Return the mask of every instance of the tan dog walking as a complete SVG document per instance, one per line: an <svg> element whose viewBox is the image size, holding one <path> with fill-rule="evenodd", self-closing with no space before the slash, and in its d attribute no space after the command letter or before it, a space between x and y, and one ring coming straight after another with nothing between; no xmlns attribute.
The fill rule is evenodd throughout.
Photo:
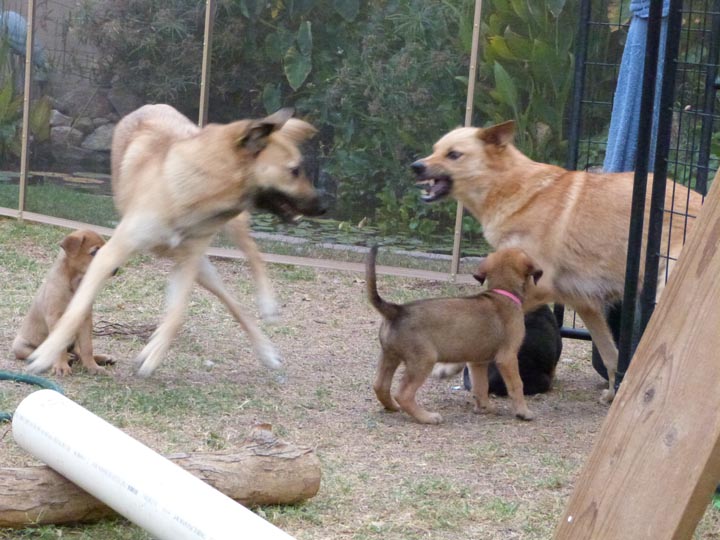
<svg viewBox="0 0 720 540"><path fill-rule="evenodd" d="M493 253L481 262L475 277L482 284L487 280L489 290L474 296L451 298L425 299L402 305L386 302L377 292L375 265L377 250L375 245L368 255L366 266L367 295L370 302L383 317L379 335L382 350L375 379L374 390L379 401L390 411L403 410L422 423L437 424L442 421L441 414L424 410L416 401L416 393L432 372L434 364L440 362L468 364L476 403L475 413L494 410L489 397L488 366L494 360L507 387L516 417L529 421L535 416L527 407L519 372L517 354L525 335L524 316L521 303L542 272L525 253L518 249L509 249ZM402 363L406 369L395 395L391 393L393 376Z"/></svg>
<svg viewBox="0 0 720 540"><path fill-rule="evenodd" d="M487 128L459 128L445 135L435 144L431 155L412 164L419 184L424 190L423 199L429 203L450 196L461 202L482 224L484 236L495 249L514 247L522 248L545 272L526 307L527 311L542 303L557 302L571 306L584 321L608 371L609 389L603 393L603 402L613 400L618 353L604 314L607 306L622 299L627 254L633 180L633 173L594 173L566 170L557 166L532 161L513 145L514 122L508 122ZM686 235L701 207L702 196L681 185L669 181L666 194L662 245L669 246L670 261L677 260ZM659 292L664 284L665 272L664 262L660 272Z"/></svg>
<svg viewBox="0 0 720 540"><path fill-rule="evenodd" d="M214 235L223 225L243 212L258 209L268 210L291 222L301 215L318 215L324 211L318 195L302 170L302 158L298 146L315 133L315 129L304 121L292 118L292 110L284 109L264 119L239 121L224 125L211 124L201 129L169 105L147 105L123 118L114 129L111 160L113 195L121 220L107 244L95 259L67 311L49 337L31 356L30 372L41 372L49 368L55 356L67 345L89 311L96 296L110 273L136 252L149 251L172 258L176 263L169 280L165 318L136 360L139 376L149 376L157 368L182 323L187 302L195 281L219 298L246 332L260 361L270 367L280 366L280 360L270 341L227 290L205 253Z"/></svg>
<svg viewBox="0 0 720 540"><path fill-rule="evenodd" d="M12 346L13 353L18 360L26 360L52 331L65 311L92 261L105 242L98 234L90 230L77 230L65 237L60 244L61 250L39 289L15 339ZM95 374L104 371L102 365L111 363L110 357L105 355L94 355L92 341L92 313L89 313L82 321L72 341L71 353L77 358L88 372ZM69 375L72 371L68 349L62 349L56 355L51 364L52 373L61 376Z"/></svg>

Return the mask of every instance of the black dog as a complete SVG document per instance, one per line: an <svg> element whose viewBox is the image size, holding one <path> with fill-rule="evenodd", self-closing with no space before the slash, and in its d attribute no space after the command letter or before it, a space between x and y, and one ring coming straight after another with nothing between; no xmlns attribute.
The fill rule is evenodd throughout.
<svg viewBox="0 0 720 540"><path fill-rule="evenodd" d="M555 317L551 309L546 305L525 315L526 334L522 345L518 353L519 369L525 395L532 395L549 391L552 385L556 367L562 351L562 342L558 325ZM494 362L489 365L488 377L489 381L489 392L498 396L507 396L507 389ZM463 373L464 386L467 390L471 388L467 366Z"/></svg>

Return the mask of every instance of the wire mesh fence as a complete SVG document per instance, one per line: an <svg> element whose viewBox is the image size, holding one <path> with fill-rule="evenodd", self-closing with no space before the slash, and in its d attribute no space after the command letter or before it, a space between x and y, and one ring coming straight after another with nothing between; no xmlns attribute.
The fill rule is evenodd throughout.
<svg viewBox="0 0 720 540"><path fill-rule="evenodd" d="M345 261L361 261L366 243L382 241L398 255L391 264L450 272L456 213L455 203L422 204L407 165L428 153L439 135L464 123L475 1L386 3L346 1L238 2L107 0L34 0L35 51L32 74L29 169L25 211L112 227L118 222L109 191L109 148L113 125L124 115L143 103L168 102L194 121L200 119L203 83L208 97L207 119L212 123L263 116L282 106L291 106L320 129L317 138L305 149L307 170L329 203L330 214L289 227L262 213L254 216L253 229L263 251ZM515 118L519 148L538 161L566 163L575 49L580 5L488 0L483 6L473 121L479 126ZM718 118L698 96L711 68L713 2L687 1L674 128L673 177L696 186L702 172L717 169ZM592 17L587 26L588 56L580 126L579 169L602 165L615 81L629 20L625 1L592 2ZM1 118L0 207L19 208L19 117L15 114ZM17 113L23 96L24 34L21 25L3 23L2 81L12 78L12 103ZM479 224L469 215L463 216L461 241L462 271L471 269L475 257L488 251ZM27 0L0 0L4 22L12 13L28 21ZM209 41L209 80L202 82L203 47ZM212 5L212 35L205 36L206 6Z"/></svg>

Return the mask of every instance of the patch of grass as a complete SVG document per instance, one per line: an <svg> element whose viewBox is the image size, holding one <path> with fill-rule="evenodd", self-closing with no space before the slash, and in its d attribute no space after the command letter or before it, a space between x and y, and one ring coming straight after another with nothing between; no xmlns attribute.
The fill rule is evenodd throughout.
<svg viewBox="0 0 720 540"><path fill-rule="evenodd" d="M0 530L0 539L5 540L56 540L60 539L81 540L151 540L152 538L149 534L138 527L122 519L116 520L107 520L96 524L79 526L57 526L53 525L21 530Z"/></svg>
<svg viewBox="0 0 720 540"><path fill-rule="evenodd" d="M469 492L464 486L460 486L443 478L430 475L426 476L418 475L418 477L404 481L392 494L393 500L402 507L409 507L413 509L413 520L414 526L434 530L438 529L451 530L468 520L472 515L472 508L469 498Z"/></svg>
<svg viewBox="0 0 720 540"><path fill-rule="evenodd" d="M11 184L4 183L0 183L0 206L8 208L17 209L19 205L19 186Z"/></svg>
<svg viewBox="0 0 720 540"><path fill-rule="evenodd" d="M278 265L273 268L273 276L283 280L283 281L296 282L310 282L316 280L317 274L314 269L306 267L282 265Z"/></svg>
<svg viewBox="0 0 720 540"><path fill-rule="evenodd" d="M281 527L284 520L300 521L307 524L318 525L322 525L322 517L315 505L311 504L298 504L296 505L277 506L279 505L261 507L254 510L256 513L265 519Z"/></svg>
<svg viewBox="0 0 720 540"><path fill-rule="evenodd" d="M156 424L162 419L174 420L185 415L210 416L229 413L240 404L248 401L248 397L240 395L237 385L228 382L216 381L207 385L188 384L183 382L154 381L145 383L141 382L133 386L118 386L111 378L97 377L95 384L84 389L81 395L77 397L78 402L96 414L111 421L119 422L131 418L136 423L141 422L150 425Z"/></svg>
<svg viewBox="0 0 720 540"><path fill-rule="evenodd" d="M111 196L86 193L55 185L27 185L26 200L26 210L51 216L80 221L108 227L113 227L118 223L118 219ZM0 185L0 206L11 208L18 208L17 186L7 185Z"/></svg>
<svg viewBox="0 0 720 540"><path fill-rule="evenodd" d="M494 497L482 504L483 513L487 515L491 520L505 522L511 520L517 512L520 504L514 501L509 501L500 497Z"/></svg>

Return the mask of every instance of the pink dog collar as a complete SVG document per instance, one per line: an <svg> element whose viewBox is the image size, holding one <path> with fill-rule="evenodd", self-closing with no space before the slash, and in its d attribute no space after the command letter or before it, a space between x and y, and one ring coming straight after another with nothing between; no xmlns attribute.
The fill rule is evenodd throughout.
<svg viewBox="0 0 720 540"><path fill-rule="evenodd" d="M510 292L502 289L491 289L491 292L494 292L504 296L510 299L514 302L519 306L521 307L522 305L522 301L517 296Z"/></svg>

